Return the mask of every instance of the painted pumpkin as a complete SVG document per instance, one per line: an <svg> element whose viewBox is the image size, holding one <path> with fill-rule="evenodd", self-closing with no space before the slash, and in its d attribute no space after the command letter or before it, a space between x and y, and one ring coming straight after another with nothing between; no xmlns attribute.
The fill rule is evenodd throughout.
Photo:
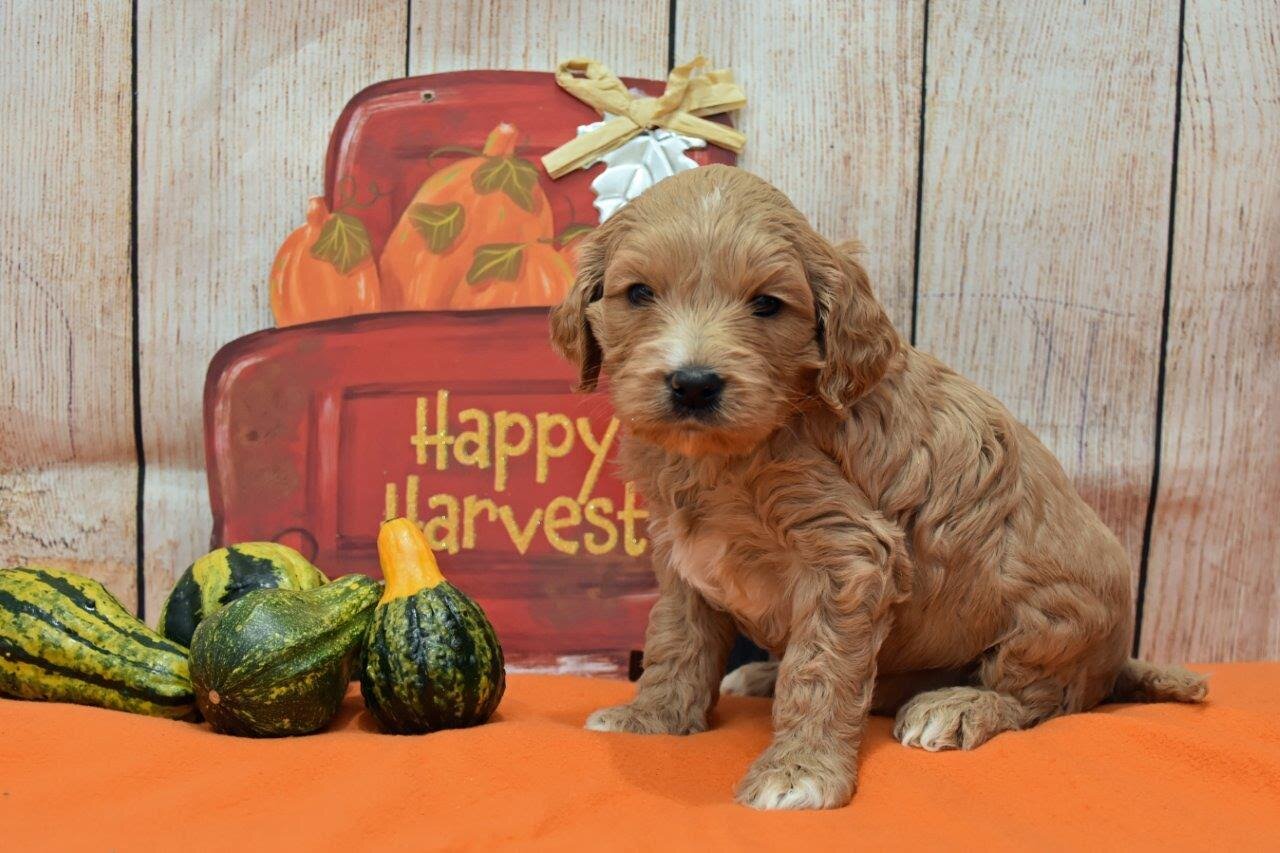
<svg viewBox="0 0 1280 853"><path fill-rule="evenodd" d="M571 225L559 236L559 253L576 276L578 268L578 253L582 242L592 229L589 225Z"/></svg>
<svg viewBox="0 0 1280 853"><path fill-rule="evenodd" d="M351 214L330 212L322 196L310 199L306 223L288 236L277 253L270 276L270 301L277 325L282 326L382 310L378 274L372 255L370 238L361 219Z"/></svg>
<svg viewBox="0 0 1280 853"><path fill-rule="evenodd" d="M506 123L498 125L489 135L482 152L441 169L422 184L389 237L379 262L386 310L430 310L450 307L454 290L464 283L479 247L494 244L522 244L554 236L552 209L538 182L537 166L515 155L517 128Z"/></svg>
<svg viewBox="0 0 1280 853"><path fill-rule="evenodd" d="M455 310L478 310L498 308L554 305L563 300L574 278L573 269L551 242L536 241L528 243L490 244L478 248L463 284L454 289L448 306Z"/></svg>

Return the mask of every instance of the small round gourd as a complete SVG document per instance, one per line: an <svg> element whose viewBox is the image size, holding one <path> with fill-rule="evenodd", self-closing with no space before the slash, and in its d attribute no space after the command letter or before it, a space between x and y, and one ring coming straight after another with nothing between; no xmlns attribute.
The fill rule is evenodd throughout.
<svg viewBox="0 0 1280 853"><path fill-rule="evenodd" d="M389 733L406 734L477 725L487 721L499 704L506 686L502 649L489 619L475 602L443 578L421 527L407 519L399 518L384 523L378 536L378 551L386 585L366 635L361 688L364 702L381 729Z"/></svg>
<svg viewBox="0 0 1280 853"><path fill-rule="evenodd" d="M359 657L360 646L380 593L378 583L363 575L349 575L311 590L261 589L250 592L203 621L195 631L190 652L190 672L197 703L203 715L217 732L244 736L265 737L308 734L326 727L338 710Z"/></svg>

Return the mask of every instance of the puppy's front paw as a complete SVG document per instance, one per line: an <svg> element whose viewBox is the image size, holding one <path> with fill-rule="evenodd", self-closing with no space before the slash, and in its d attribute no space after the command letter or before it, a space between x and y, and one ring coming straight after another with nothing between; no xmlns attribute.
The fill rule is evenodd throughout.
<svg viewBox="0 0 1280 853"><path fill-rule="evenodd" d="M819 760L809 761L792 751L787 754L776 754L772 748L759 757L739 784L736 793L737 802L755 809L772 810L826 809L842 807L850 801L853 791L852 780L847 772L836 770Z"/></svg>
<svg viewBox="0 0 1280 853"><path fill-rule="evenodd" d="M643 734L667 734L686 735L700 732L706 729L705 720L693 720L678 714L666 713L647 708L640 708L633 704L612 707L599 710L591 714L586 721L585 728L589 730L608 732L625 732Z"/></svg>

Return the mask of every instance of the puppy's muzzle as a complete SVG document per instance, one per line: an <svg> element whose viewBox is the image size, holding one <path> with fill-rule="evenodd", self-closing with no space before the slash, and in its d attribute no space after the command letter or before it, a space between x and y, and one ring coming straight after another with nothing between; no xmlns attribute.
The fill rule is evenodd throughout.
<svg viewBox="0 0 1280 853"><path fill-rule="evenodd" d="M719 404L725 382L718 373L708 368L700 366L681 367L666 377L670 392L672 410L678 415L684 416L703 417L711 415Z"/></svg>

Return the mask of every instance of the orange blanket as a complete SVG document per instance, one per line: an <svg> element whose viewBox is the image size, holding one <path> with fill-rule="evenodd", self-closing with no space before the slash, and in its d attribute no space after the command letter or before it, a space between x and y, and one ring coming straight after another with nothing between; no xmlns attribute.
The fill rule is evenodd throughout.
<svg viewBox="0 0 1280 853"><path fill-rule="evenodd" d="M850 807L825 813L757 813L732 804L731 787L770 737L769 702L729 697L721 703L712 732L685 738L592 733L580 727L590 709L626 700L633 688L625 683L550 676L514 676L496 721L480 728L412 737L377 735L354 690L331 732L305 738L265 741L215 735L205 727L77 706L0 700L0 833L5 849L283 849L492 848L505 843L549 849L704 849L766 845L796 849L905 847L1259 849L1280 844L1280 664L1213 665L1209 705L1125 705L1051 721L1029 732L1003 734L974 752L931 754L903 747L890 738L890 720L874 718L863 752L859 791Z"/></svg>

